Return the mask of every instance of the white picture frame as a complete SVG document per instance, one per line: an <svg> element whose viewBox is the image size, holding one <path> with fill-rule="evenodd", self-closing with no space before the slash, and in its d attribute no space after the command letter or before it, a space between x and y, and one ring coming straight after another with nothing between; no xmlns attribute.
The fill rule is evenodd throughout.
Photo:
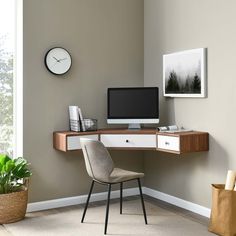
<svg viewBox="0 0 236 236"><path fill-rule="evenodd" d="M177 52L163 55L163 89L165 97L197 97L201 98L206 97L206 48L199 48Z"/></svg>

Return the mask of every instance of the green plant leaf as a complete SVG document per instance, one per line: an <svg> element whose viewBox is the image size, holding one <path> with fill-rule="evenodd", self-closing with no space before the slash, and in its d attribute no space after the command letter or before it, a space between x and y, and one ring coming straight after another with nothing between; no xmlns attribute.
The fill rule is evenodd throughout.
<svg viewBox="0 0 236 236"><path fill-rule="evenodd" d="M31 177L32 173L28 168L29 164L24 158L20 157L16 158L17 159L12 159L6 155L0 155L0 194L3 193L13 192L18 190L23 184L21 182L22 180L23 182L25 178Z"/></svg>
<svg viewBox="0 0 236 236"><path fill-rule="evenodd" d="M19 178L25 178L31 176L31 172L27 169L26 168L22 168L18 170L16 174L15 172L15 176Z"/></svg>
<svg viewBox="0 0 236 236"><path fill-rule="evenodd" d="M6 172L8 173L12 171L15 167L15 165L14 161L10 160L8 162L7 160L5 167L6 165Z"/></svg>
<svg viewBox="0 0 236 236"><path fill-rule="evenodd" d="M5 176L1 177L1 185L6 185L8 181L9 177L9 175L3 175Z"/></svg>
<svg viewBox="0 0 236 236"><path fill-rule="evenodd" d="M7 161L8 163L8 161L12 159L8 156L4 154L0 154L0 164L5 165Z"/></svg>
<svg viewBox="0 0 236 236"><path fill-rule="evenodd" d="M15 164L18 165L26 165L27 163L27 162L24 158L20 157L19 157L15 159L14 160Z"/></svg>

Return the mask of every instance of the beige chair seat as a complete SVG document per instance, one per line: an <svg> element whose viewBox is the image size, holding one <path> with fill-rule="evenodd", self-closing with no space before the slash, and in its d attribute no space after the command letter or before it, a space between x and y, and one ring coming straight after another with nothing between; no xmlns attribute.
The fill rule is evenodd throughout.
<svg viewBox="0 0 236 236"><path fill-rule="evenodd" d="M131 180L144 177L144 173L140 173L126 170L118 168L114 168L109 178L109 183L117 183Z"/></svg>
<svg viewBox="0 0 236 236"><path fill-rule="evenodd" d="M93 180L90 189L86 203L81 221L83 223L93 188L95 182L102 184L106 184L108 187L108 192L106 212L105 223L104 234L106 234L108 221L110 196L112 184L120 184L120 214L122 214L122 206L123 186L123 182L136 179L138 183L143 211L144 216L145 224L147 224L147 220L144 202L142 191L140 178L144 177L144 173L140 173L126 170L114 167L114 164L110 155L108 151L101 141L93 140L84 138L80 138L80 142L84 156L86 168L89 175Z"/></svg>

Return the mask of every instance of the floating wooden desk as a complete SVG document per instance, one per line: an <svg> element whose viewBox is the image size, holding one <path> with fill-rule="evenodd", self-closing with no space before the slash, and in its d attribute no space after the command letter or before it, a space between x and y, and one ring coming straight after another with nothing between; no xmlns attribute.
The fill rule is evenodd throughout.
<svg viewBox="0 0 236 236"><path fill-rule="evenodd" d="M194 152L209 151L209 135L207 132L203 132L195 131L189 132L167 133L159 132L154 128L145 129L138 130L118 129L101 129L96 131L86 132L82 132L60 131L53 133L53 145L55 149L65 152L72 151L76 151L81 149L80 142L80 138L84 137L92 139L99 140L109 149L126 150L153 150L177 154Z"/></svg>

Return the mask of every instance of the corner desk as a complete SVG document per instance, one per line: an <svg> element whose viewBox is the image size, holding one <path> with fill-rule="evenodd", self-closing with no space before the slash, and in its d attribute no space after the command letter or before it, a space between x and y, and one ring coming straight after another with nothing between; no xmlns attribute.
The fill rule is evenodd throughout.
<svg viewBox="0 0 236 236"><path fill-rule="evenodd" d="M100 129L96 131L79 132L65 131L57 131L53 133L53 147L57 150L64 152L76 151L81 150L80 142L80 138L84 137L96 140L100 140L106 147L110 149L121 150L151 150L177 154L187 153L196 152L209 151L209 134L206 132L195 131L187 132L178 132L172 133L160 132L155 128L146 128L138 130L132 130L124 129L118 128L120 129Z"/></svg>

